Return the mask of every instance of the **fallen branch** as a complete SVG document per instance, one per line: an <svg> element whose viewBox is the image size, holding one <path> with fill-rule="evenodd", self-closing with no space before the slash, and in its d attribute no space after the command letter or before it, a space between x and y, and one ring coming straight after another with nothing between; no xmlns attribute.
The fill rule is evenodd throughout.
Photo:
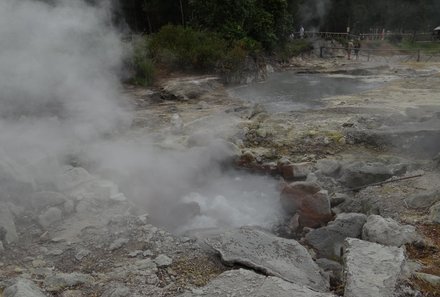
<svg viewBox="0 0 440 297"><path fill-rule="evenodd" d="M358 191L365 188L372 186L379 186L390 183L397 182L401 181L415 178L423 176L423 174L417 174L419 175L408 176L390 180L369 184L362 186L354 188L352 188L342 191L343 192Z"/></svg>

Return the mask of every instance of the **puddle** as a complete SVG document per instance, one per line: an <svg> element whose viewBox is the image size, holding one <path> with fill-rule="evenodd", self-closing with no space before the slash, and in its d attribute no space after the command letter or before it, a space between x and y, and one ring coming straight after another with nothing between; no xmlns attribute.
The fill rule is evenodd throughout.
<svg viewBox="0 0 440 297"><path fill-rule="evenodd" d="M230 89L231 94L250 102L262 104L268 111L275 112L298 111L303 110L320 108L324 104L321 99L338 95L346 95L358 93L380 86L383 81L380 82L376 79L369 79L366 76L358 77L351 75L346 76L339 74L335 75L313 74L300 74L293 72L281 72L272 74L266 81L237 87Z"/></svg>

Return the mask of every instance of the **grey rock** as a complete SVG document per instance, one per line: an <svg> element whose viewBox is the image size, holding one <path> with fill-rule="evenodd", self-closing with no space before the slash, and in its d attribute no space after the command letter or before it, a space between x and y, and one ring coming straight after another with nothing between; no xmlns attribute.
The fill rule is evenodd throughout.
<svg viewBox="0 0 440 297"><path fill-rule="evenodd" d="M64 291L61 295L61 297L82 297L85 295L81 292L83 291L77 290L68 290Z"/></svg>
<svg viewBox="0 0 440 297"><path fill-rule="evenodd" d="M154 261L157 265L159 267L166 267L171 265L172 263L172 259L165 255L162 254L160 255L154 259Z"/></svg>
<svg viewBox="0 0 440 297"><path fill-rule="evenodd" d="M341 167L341 165L339 161L332 159L320 159L322 160L318 160L316 166L319 171L323 174L328 176L332 176L336 175L339 171Z"/></svg>
<svg viewBox="0 0 440 297"><path fill-rule="evenodd" d="M57 206L64 204L68 199L64 194L56 192L46 191L41 191L43 192L38 192L34 193L31 197L31 202L32 206L36 209L43 209L48 207Z"/></svg>
<svg viewBox="0 0 440 297"><path fill-rule="evenodd" d="M101 297L125 297L130 296L130 290L129 288L122 285L118 285L116 286L105 290Z"/></svg>
<svg viewBox="0 0 440 297"><path fill-rule="evenodd" d="M206 239L205 242L220 254L223 261L229 264L239 264L253 268L269 275L276 276L288 281L303 285L319 291L324 291L328 290L329 285L326 279L320 274L320 270L306 249L296 241L277 237L265 231L250 227L241 227L243 228L229 230L218 236L214 236Z"/></svg>
<svg viewBox="0 0 440 297"><path fill-rule="evenodd" d="M75 208L75 205L73 201L71 200L67 200L64 204L63 206L64 208L65 213L69 214L74 212Z"/></svg>
<svg viewBox="0 0 440 297"><path fill-rule="evenodd" d="M191 292L186 293L180 296L185 297L207 296L214 297L265 297L269 296L286 297L334 297L335 295L328 293L316 292L300 284L286 282L280 278L271 276L267 277L248 270L241 269L228 271L223 273L204 287L195 289Z"/></svg>
<svg viewBox="0 0 440 297"><path fill-rule="evenodd" d="M85 274L75 272L73 273L57 273L49 276L45 278L44 283L47 291L52 292L59 292L66 288L78 285L89 284L93 282L94 280L92 276Z"/></svg>
<svg viewBox="0 0 440 297"><path fill-rule="evenodd" d="M80 261L85 258L89 256L91 253L92 252L86 249L81 249L76 253L75 258L76 260Z"/></svg>
<svg viewBox="0 0 440 297"><path fill-rule="evenodd" d="M15 283L13 285L6 288L1 296L6 297L46 297L46 295L42 292L38 286L37 286L32 282L28 280L22 279L17 279Z"/></svg>
<svg viewBox="0 0 440 297"><path fill-rule="evenodd" d="M385 245L397 246L401 246L405 244L421 240L421 238L417 232L414 226L408 225L401 225L396 221L391 218L384 218L378 215L372 215L368 217L367 221L363 227L362 234L362 239L364 240L373 242Z"/></svg>
<svg viewBox="0 0 440 297"><path fill-rule="evenodd" d="M16 233L16 228L13 215L9 209L6 204L0 203L0 241L6 241L6 243L10 243L15 242L18 238L17 231Z"/></svg>
<svg viewBox="0 0 440 297"><path fill-rule="evenodd" d="M430 207L435 203L440 201L440 193L439 189L434 191L427 191L420 193L415 194L405 199L406 204L410 207L415 209L422 208L426 208Z"/></svg>
<svg viewBox="0 0 440 297"><path fill-rule="evenodd" d="M366 215L357 213L341 213L332 221L326 226L310 231L305 237L306 241L317 250L319 257L336 258L341 257L345 239L348 237L356 238L360 238L362 233L362 228L367 220Z"/></svg>
<svg viewBox="0 0 440 297"><path fill-rule="evenodd" d="M436 287L440 287L440 277L435 275L423 273L417 272L413 274L415 275L414 276Z"/></svg>
<svg viewBox="0 0 440 297"><path fill-rule="evenodd" d="M343 272L343 267L340 263L324 258L320 258L316 260L316 262L321 269L325 272L329 274L330 277L340 282L342 280Z"/></svg>
<svg viewBox="0 0 440 297"><path fill-rule="evenodd" d="M350 188L354 188L367 185L378 182L385 181L393 176L391 170L381 163L371 163L357 162L342 167L341 172L340 182L346 186Z"/></svg>
<svg viewBox="0 0 440 297"><path fill-rule="evenodd" d="M44 212L38 217L38 221L40 225L44 228L48 228L49 227L53 224L62 220L62 212L59 208L55 207L50 207L49 209Z"/></svg>
<svg viewBox="0 0 440 297"><path fill-rule="evenodd" d="M116 250L120 248L129 242L129 239L125 238L119 238L110 244L109 249L111 251L112 251Z"/></svg>
<svg viewBox="0 0 440 297"><path fill-rule="evenodd" d="M135 269L140 270L144 270L157 271L157 265L150 259L142 259L144 260L139 260L135 262L134 267L135 265Z"/></svg>
<svg viewBox="0 0 440 297"><path fill-rule="evenodd" d="M438 203L436 204L430 208L430 213L429 217L431 221L435 223L439 223L440 225L440 203Z"/></svg>
<svg viewBox="0 0 440 297"><path fill-rule="evenodd" d="M344 297L393 297L399 280L405 276L405 257L403 248L382 246L378 244L351 238L346 238L346 251L344 256L345 270L345 281L346 285L345 290Z"/></svg>

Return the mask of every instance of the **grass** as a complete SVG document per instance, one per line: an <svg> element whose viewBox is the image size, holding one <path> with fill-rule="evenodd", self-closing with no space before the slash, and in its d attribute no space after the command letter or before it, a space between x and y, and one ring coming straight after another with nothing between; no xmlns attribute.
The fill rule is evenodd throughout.
<svg viewBox="0 0 440 297"><path fill-rule="evenodd" d="M440 42L416 42L404 41L400 43L396 45L401 49L408 50L416 50L420 49L424 54L439 54L440 52Z"/></svg>

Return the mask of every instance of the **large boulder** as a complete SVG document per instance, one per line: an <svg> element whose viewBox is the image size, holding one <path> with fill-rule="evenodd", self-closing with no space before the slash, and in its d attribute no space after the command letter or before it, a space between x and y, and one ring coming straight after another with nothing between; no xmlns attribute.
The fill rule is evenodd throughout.
<svg viewBox="0 0 440 297"><path fill-rule="evenodd" d="M334 221L330 222L327 226L313 230L306 234L305 238L308 244L309 244L317 250L319 256L333 259L341 257L345 239L348 237L355 238L360 238L362 233L362 228L367 220L367 215L356 213L342 213L337 216Z"/></svg>
<svg viewBox="0 0 440 297"><path fill-rule="evenodd" d="M341 165L339 161L334 159L322 159L317 161L316 166L319 172L325 175L330 176L334 176L338 174L341 167Z"/></svg>
<svg viewBox="0 0 440 297"><path fill-rule="evenodd" d="M61 221L62 217L62 212L59 208L55 207L51 207L48 209L39 216L38 219L39 224L44 228L48 228L49 227L55 223Z"/></svg>
<svg viewBox="0 0 440 297"><path fill-rule="evenodd" d="M281 204L286 212L291 215L298 214L299 216L299 222L301 226L315 228L325 224L332 219L332 215L330 206L330 202L327 191L321 189L316 183L304 182L296 182L285 185L281 192Z"/></svg>
<svg viewBox="0 0 440 297"><path fill-rule="evenodd" d="M276 276L288 281L311 288L318 291L327 291L329 286L328 281L321 275L319 267L315 263L306 249L295 240L281 238L259 229L248 227L241 227L243 228L229 230L222 234L205 239L206 243L220 254L223 261L228 264L240 264L262 272L268 275Z"/></svg>
<svg viewBox="0 0 440 297"><path fill-rule="evenodd" d="M25 279L17 279L15 283L4 290L3 294L0 294L0 296L7 297L46 297L46 296L40 289L40 288L30 281Z"/></svg>
<svg viewBox="0 0 440 297"><path fill-rule="evenodd" d="M15 242L18 238L18 237L14 220L14 217L8 206L9 205L3 204L5 203L0 203L0 241L6 241L6 243L10 243Z"/></svg>
<svg viewBox="0 0 440 297"><path fill-rule="evenodd" d="M356 162L351 164L343 166L341 169L341 176L339 181L347 187L351 188L355 188L375 183L384 181L392 177L393 175L392 171L385 165L381 163L374 163Z"/></svg>
<svg viewBox="0 0 440 297"><path fill-rule="evenodd" d="M411 208L417 209L422 208L427 208L431 207L435 203L440 201L440 190L434 190L432 191L425 191L420 193L414 194L409 197L405 199L406 204Z"/></svg>
<svg viewBox="0 0 440 297"><path fill-rule="evenodd" d="M334 297L335 295L328 293L317 292L299 284L287 282L280 278L271 276L267 277L248 270L239 269L224 272L206 286L181 295L183 297L195 297L199 296L222 297L228 297L232 296L237 297L264 297L268 296L287 297L295 296L296 297Z"/></svg>
<svg viewBox="0 0 440 297"><path fill-rule="evenodd" d="M351 238L347 238L344 258L345 268L345 288L344 297L394 297L396 288L399 280L406 276L405 265L405 257L403 248L382 246L378 244Z"/></svg>
<svg viewBox="0 0 440 297"><path fill-rule="evenodd" d="M408 225L401 225L396 221L391 218L384 218L378 215L372 215L368 217L367 221L363 227L362 234L362 239L368 241L377 243L385 245L396 246L401 246L405 244L421 240L420 236L417 232L414 226Z"/></svg>

